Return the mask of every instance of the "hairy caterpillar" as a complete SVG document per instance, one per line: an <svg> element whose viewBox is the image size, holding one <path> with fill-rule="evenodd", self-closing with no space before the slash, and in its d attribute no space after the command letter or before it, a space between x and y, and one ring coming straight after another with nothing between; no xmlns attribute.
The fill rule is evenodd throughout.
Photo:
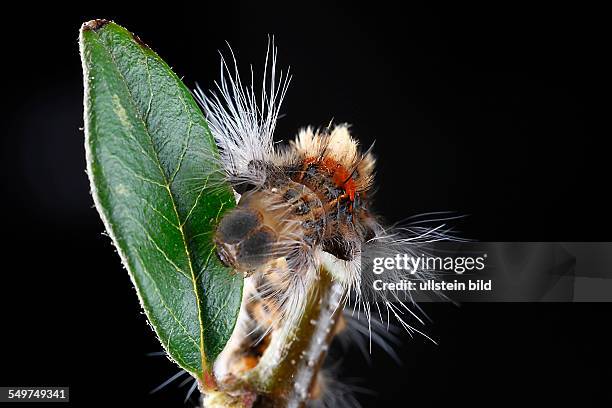
<svg viewBox="0 0 612 408"><path fill-rule="evenodd" d="M302 313L310 284L318 279L321 265L332 273L334 281L341 287L339 306L353 301L358 314L364 313L368 322L367 332L372 336L370 319L374 312L361 289L367 278L361 274L361 259L366 245L376 254L413 253L413 244L448 238L449 231L442 226L430 228L418 224L404 230L384 228L370 209L375 161L370 149L363 150L352 136L348 125L342 124L317 130L310 127L301 130L293 141L282 147L274 147L273 135L281 104L291 79L288 75L276 77L276 49L271 46L271 67L266 56L262 93L257 97L251 76L251 85L245 86L240 79L235 58L233 73L222 57L221 79L215 92L205 93L198 89L195 94L201 104L218 147L226 178L234 188L238 203L235 208L225 213L218 225L214 238L219 259L246 277L242 308L234 335L215 364L215 376L223 381L230 382L245 376L266 359L273 361L275 356L265 355L270 346ZM401 299L382 299L383 309L375 302L376 311L382 322L393 316L410 333L422 333L407 322L407 315L422 321ZM313 384L305 393L305 399L324 401L319 384ZM397 276L397 279L422 279L432 272L421 270L408 276ZM334 324L339 332L346 324L340 314Z"/></svg>

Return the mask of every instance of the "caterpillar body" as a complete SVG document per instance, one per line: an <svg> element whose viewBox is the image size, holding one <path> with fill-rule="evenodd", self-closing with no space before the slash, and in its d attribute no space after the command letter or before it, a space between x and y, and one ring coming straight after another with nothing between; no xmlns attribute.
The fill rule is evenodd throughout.
<svg viewBox="0 0 612 408"><path fill-rule="evenodd" d="M371 208L375 161L370 149L363 150L352 136L348 125L342 124L318 130L309 127L301 130L293 141L282 147L273 145L273 135L281 104L290 81L289 75L276 76L276 49L272 45L267 54L261 95L256 96L253 79L247 87L241 82L235 58L232 71L222 57L221 79L214 92L205 93L198 89L196 93L218 147L225 176L235 190L238 205L225 213L219 222L214 237L218 257L226 265L245 276L242 308L232 337L215 363L215 376L220 382L230 383L238 381L265 364L275 364L280 357L269 351L300 317L307 302L308 290L320 277L319 272L322 266L331 273L339 295L334 300L337 311L332 314L332 328L338 332L349 326L340 313L344 304L353 300L369 321L374 313L363 299L360 262L364 246L370 244L379 252L412 252L411 245L420 242L446 238L449 231L422 227L401 231L383 227ZM383 303L385 313L376 305L380 320L385 320L383 315L394 316L409 333L420 332L407 322L407 315L422 321L407 305L397 299L385 299ZM302 402L326 402L321 389L323 380L307 384ZM422 279L432 271L419 271L408 279Z"/></svg>

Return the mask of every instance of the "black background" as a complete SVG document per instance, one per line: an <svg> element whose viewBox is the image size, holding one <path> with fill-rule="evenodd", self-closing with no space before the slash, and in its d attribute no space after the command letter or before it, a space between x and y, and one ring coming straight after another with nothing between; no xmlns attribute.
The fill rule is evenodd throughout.
<svg viewBox="0 0 612 408"><path fill-rule="evenodd" d="M603 142L610 134L591 128L601 84L597 72L599 56L610 52L601 45L595 16L602 11L528 5L429 7L411 5L401 9L375 2L368 6L291 4L238 6L227 4L152 10L153 5L127 12L38 9L15 11L3 19L2 144L2 277L0 281L1 338L0 385L69 385L73 406L138 402L138 406L180 406L188 387L175 384L150 397L149 391L178 370L164 358L144 355L161 349L140 310L135 292L92 204L85 169L82 124L82 82L77 40L80 23L93 18L110 18L134 32L159 53L192 88L196 81L208 88L219 75L218 52L228 40L244 68L263 65L268 32L275 35L281 66L291 66L293 79L277 130L278 139L289 139L301 126L348 122L365 146L376 140L375 153L379 159L376 209L391 222L422 212L448 210L471 215L458 225L464 236L480 240L553 241L610 241L609 152ZM339 374L353 384L373 390L377 395L357 395L364 406L405 406L424 403L573 403L602 405L609 395L611 304L440 304L424 306L433 321L424 329L440 343L437 347L419 336L396 348L403 362L400 367L376 347L368 364L354 347L345 353Z"/></svg>

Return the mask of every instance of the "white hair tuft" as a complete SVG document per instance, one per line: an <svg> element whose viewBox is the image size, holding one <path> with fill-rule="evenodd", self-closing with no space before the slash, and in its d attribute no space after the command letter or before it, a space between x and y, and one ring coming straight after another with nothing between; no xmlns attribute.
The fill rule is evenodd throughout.
<svg viewBox="0 0 612 408"><path fill-rule="evenodd" d="M197 87L195 95L202 107L210 129L219 148L225 170L230 180L241 181L240 177L253 177L257 183L257 173L248 168L251 162L268 162L274 157L273 136L280 109L291 79L288 69L285 75L281 70L277 79L276 65L277 53L273 38L270 38L267 49L261 91L259 97L255 88L255 82L252 66L250 86L243 84L239 74L236 58L229 44L233 67L229 67L225 59L221 54L221 78L219 82L215 82L216 90L207 94Z"/></svg>

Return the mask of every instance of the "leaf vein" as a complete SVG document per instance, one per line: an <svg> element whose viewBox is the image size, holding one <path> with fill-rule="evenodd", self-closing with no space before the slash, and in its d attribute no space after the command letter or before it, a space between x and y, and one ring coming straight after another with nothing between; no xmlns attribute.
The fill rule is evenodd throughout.
<svg viewBox="0 0 612 408"><path fill-rule="evenodd" d="M181 269L166 253L159 245L154 239L144 225L132 216L128 215L128 217L138 225L139 225L144 232L147 238L153 245L162 255L168 263L172 265L175 269L175 270L188 279L191 280L191 276Z"/></svg>
<svg viewBox="0 0 612 408"><path fill-rule="evenodd" d="M152 283L152 285L157 294L161 304L168 313L172 318L184 332L188 339L199 349L199 346L195 338L191 335L187 329L178 318L167 304L164 299L155 280L151 275L147 268L144 266L145 264L138 250L134 250L141 263L143 272L145 273ZM170 347L170 341L171 331L168 335L168 350ZM191 365L186 364L187 368ZM184 359L183 362L185 364Z"/></svg>

